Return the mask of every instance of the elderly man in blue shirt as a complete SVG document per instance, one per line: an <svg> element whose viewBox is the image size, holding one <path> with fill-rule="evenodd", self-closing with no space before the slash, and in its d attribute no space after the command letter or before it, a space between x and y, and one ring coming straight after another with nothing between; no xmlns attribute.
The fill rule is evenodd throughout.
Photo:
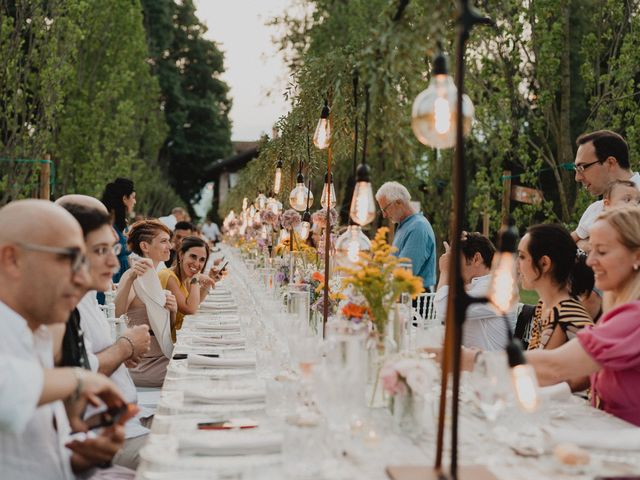
<svg viewBox="0 0 640 480"><path fill-rule="evenodd" d="M411 198L409 191L401 184L397 182L386 182L378 190L375 196L384 217L397 224L393 244L398 249L397 256L409 258L412 264L413 274L422 277L425 291L432 291L432 287L436 282L436 249L435 236L431 224L422 214L415 211L410 202Z"/></svg>

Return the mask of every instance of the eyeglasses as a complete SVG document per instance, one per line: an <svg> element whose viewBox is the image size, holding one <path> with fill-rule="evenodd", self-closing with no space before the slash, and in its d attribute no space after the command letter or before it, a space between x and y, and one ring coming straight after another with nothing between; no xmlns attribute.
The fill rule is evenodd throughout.
<svg viewBox="0 0 640 480"><path fill-rule="evenodd" d="M581 174L585 172L585 170L594 165L597 163L603 163L599 161L601 160L596 160L596 161L588 163L574 165L574 168L576 172L581 173Z"/></svg>
<svg viewBox="0 0 640 480"><path fill-rule="evenodd" d="M54 247L21 242L17 245L27 250L34 251L57 254L67 258L70 260L72 273L76 273L86 265L86 257L82 252L80 248L76 247L62 248L64 247Z"/></svg>
<svg viewBox="0 0 640 480"><path fill-rule="evenodd" d="M383 208L381 208L382 215L383 214L385 214L387 210L394 202L393 200L392 202L390 202Z"/></svg>
<svg viewBox="0 0 640 480"><path fill-rule="evenodd" d="M119 243L117 243L112 246L104 245L98 246L92 249L92 252L96 255L100 257L107 255L110 251L113 255L117 256L121 253L122 249L122 245Z"/></svg>

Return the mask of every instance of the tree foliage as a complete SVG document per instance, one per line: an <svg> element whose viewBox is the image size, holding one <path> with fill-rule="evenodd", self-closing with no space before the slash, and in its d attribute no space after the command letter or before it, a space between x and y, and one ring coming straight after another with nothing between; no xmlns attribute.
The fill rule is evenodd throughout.
<svg viewBox="0 0 640 480"><path fill-rule="evenodd" d="M504 169L512 172L514 182L541 189L545 200L539 205L511 204L511 212L521 225L550 220L573 223L589 200L577 188L567 164L573 163L575 138L585 130L611 128L626 136L633 152L638 151L638 75L640 59L637 49L639 6L631 0L587 0L579 3L568 0L497 0L479 2L478 7L496 21L496 29L477 27L470 38L466 60L466 90L476 105L476 122L466 146L466 166L470 199L465 228L477 229L483 212L490 215L492 232L499 228ZM291 179L300 158L307 158L306 147L307 126L313 130L324 98L330 98L334 130L333 147L339 201L348 201L343 192L352 169L354 120L358 116L362 128L364 102L361 89L358 110L354 109L352 79L357 70L361 84L369 87L371 103L367 155L375 188L388 179L403 182L421 203L440 239L447 236L451 201L450 180L451 151L436 151L418 144L410 128L411 105L417 94L429 84L429 58L439 39L447 52L454 53L455 21L455 2L379 0L339 2L331 0L300 1L304 16L283 15L272 22L287 29L279 43L291 70L291 85L285 94L291 101L291 112L277 123L278 137L264 142L259 159L242 172L240 181L220 210L238 207L243 197L270 190L276 160L282 159ZM315 179L315 194L320 192L322 173L326 164L326 154L314 150L306 167Z"/></svg>

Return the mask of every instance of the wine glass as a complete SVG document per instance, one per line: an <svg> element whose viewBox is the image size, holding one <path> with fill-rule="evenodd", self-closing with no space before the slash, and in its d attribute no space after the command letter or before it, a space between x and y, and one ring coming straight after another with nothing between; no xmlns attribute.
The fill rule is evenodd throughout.
<svg viewBox="0 0 640 480"><path fill-rule="evenodd" d="M503 352L483 352L476 361L474 368L469 377L471 387L475 403L488 421L494 422L507 403L509 391L507 383L508 373L506 368L507 362Z"/></svg>

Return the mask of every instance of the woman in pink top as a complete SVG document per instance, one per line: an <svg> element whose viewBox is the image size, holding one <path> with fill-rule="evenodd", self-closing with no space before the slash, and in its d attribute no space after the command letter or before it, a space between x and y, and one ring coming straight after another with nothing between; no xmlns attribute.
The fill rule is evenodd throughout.
<svg viewBox="0 0 640 480"><path fill-rule="evenodd" d="M592 389L592 401L595 406L640 427L640 209L636 207L624 207L606 211L600 215L590 230L591 249L587 263L594 270L596 287L604 291L604 315L595 327L586 327L578 333L576 338L555 350L528 352L527 359L534 367L541 385L548 385L589 375Z"/></svg>

